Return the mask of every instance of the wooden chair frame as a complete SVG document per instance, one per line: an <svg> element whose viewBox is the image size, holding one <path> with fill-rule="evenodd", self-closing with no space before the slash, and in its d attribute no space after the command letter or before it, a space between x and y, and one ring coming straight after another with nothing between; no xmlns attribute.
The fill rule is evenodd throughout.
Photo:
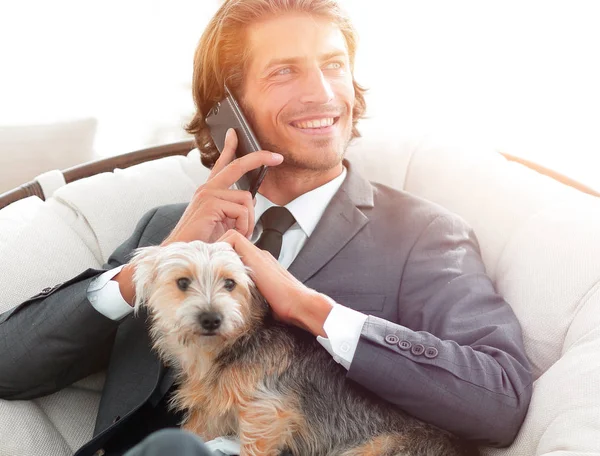
<svg viewBox="0 0 600 456"><path fill-rule="evenodd" d="M67 183L71 182L104 172L111 172L118 167L122 169L148 161L175 155L185 155L196 146L192 140L188 140L170 144L148 148L125 154L91 162L70 168L62 172ZM501 153L507 160L519 163L540 173L583 192L600 198L599 192L557 172L521 158L505 153ZM0 195L0 209L14 202L29 196L37 196L45 201L45 196L39 183L33 180L15 189Z"/></svg>
<svg viewBox="0 0 600 456"><path fill-rule="evenodd" d="M188 140L175 143L148 148L83 164L68 169L62 172L66 182L68 183L104 172L111 172L118 167L122 169L145 162L174 155L185 155L196 146L192 140ZM44 201L46 199L41 186L35 179L5 193L0 194L0 209L18 200L31 196L37 196Z"/></svg>

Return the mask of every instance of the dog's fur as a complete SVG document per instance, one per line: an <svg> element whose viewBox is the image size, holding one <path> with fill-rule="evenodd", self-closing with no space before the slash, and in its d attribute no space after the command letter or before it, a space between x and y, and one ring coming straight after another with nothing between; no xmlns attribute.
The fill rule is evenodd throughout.
<svg viewBox="0 0 600 456"><path fill-rule="evenodd" d="M346 370L329 355L310 333L275 320L268 305L258 292L247 268L229 244L196 242L176 243L162 247L148 247L137 249L131 263L135 265L136 313L141 306L147 306L151 320L151 336L161 359L176 370L178 388L172 399L172 407L186 412L182 427L208 440L223 435L237 435L242 442L242 456L275 455L286 449L296 456L440 456L477 455L477 451L442 430L413 418L359 385L346 379ZM212 336L201 324L200 315L212 312L222 320Z"/></svg>

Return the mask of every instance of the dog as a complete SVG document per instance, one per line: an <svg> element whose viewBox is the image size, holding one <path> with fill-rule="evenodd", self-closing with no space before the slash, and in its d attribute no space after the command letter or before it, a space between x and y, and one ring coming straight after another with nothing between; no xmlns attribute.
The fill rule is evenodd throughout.
<svg viewBox="0 0 600 456"><path fill-rule="evenodd" d="M184 412L182 427L208 440L224 435L237 436L241 442L241 456L274 456L286 451L295 456L474 456L479 452L450 434L408 415L360 385L346 378L346 369L335 361L310 333L277 320L251 278L252 272L226 242L208 243L194 241L187 243L178 242L165 246L143 247L135 250L131 262L134 266L135 312L145 307L150 319L150 335L155 349L164 363L175 369L177 388L170 401L171 408Z"/></svg>

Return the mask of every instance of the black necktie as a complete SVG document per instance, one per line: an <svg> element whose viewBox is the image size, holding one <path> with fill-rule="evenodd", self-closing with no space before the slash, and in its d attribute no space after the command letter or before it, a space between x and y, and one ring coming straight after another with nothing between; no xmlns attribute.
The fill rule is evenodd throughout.
<svg viewBox="0 0 600 456"><path fill-rule="evenodd" d="M287 208L279 206L273 206L263 213L260 219L263 231L255 245L259 248L270 252L276 260L278 259L281 248L283 235L295 222L295 218Z"/></svg>

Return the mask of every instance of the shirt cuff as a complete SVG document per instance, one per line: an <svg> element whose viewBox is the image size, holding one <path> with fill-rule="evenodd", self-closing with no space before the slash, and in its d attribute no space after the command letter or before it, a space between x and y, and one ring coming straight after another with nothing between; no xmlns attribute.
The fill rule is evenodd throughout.
<svg viewBox="0 0 600 456"><path fill-rule="evenodd" d="M359 341L363 326L368 317L362 313L339 304L329 298L333 302L333 307L324 323L323 328L328 337L327 339L317 335L317 341L331 354L335 361L339 363L348 370L351 364Z"/></svg>
<svg viewBox="0 0 600 456"><path fill-rule="evenodd" d="M221 436L214 439L204 443L212 452L219 451L220 453L215 454L232 455L239 455L241 451L241 443L238 437Z"/></svg>
<svg viewBox="0 0 600 456"><path fill-rule="evenodd" d="M121 271L124 265L107 271L91 281L87 289L87 298L95 310L112 320L117 321L123 318L133 312L133 307L124 300L120 291L119 283L111 279Z"/></svg>

